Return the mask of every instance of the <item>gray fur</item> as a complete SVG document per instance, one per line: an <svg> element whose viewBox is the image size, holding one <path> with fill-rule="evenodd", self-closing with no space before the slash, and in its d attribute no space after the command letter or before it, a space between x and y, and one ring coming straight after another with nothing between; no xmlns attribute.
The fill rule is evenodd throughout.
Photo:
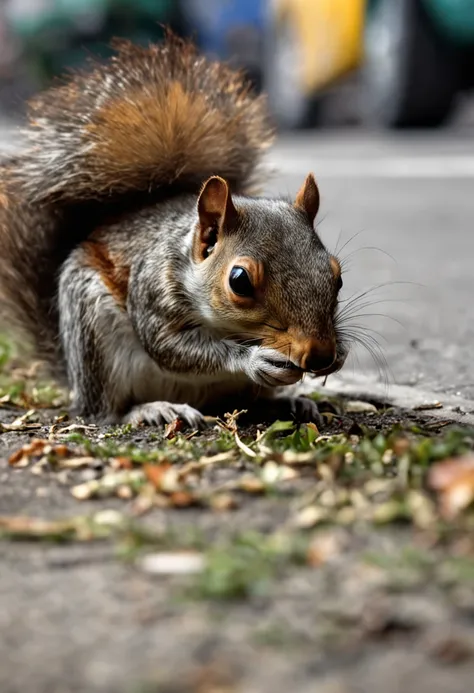
<svg viewBox="0 0 474 693"><path fill-rule="evenodd" d="M260 388L276 388L296 382L302 376L287 367L288 359L277 350L239 344L231 337L237 326L212 310L209 293L213 275L220 270L218 260L212 257L198 264L192 258L192 241L198 221L194 197L181 197L142 211L102 231L95 238L117 254L131 260L126 309L119 307L96 271L87 266L87 256L82 246L75 250L62 268L59 286L60 330L75 406L81 413L116 421L136 421L139 416L148 421L168 421L171 403L190 406L188 422L197 422L195 411L227 397L240 396L254 398ZM286 202L236 197L234 201L244 221L225 242L232 242L236 254L249 254L264 261L268 269L279 318L300 326L306 332L318 333L329 329L335 307L333 281L327 261L327 254L317 235L299 212Z"/></svg>

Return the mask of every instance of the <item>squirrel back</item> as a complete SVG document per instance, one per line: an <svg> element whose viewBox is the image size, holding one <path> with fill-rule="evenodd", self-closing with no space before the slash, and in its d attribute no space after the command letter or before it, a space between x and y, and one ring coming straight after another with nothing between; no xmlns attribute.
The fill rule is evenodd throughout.
<svg viewBox="0 0 474 693"><path fill-rule="evenodd" d="M197 192L208 177L217 174L226 179L234 192L248 194L256 182L261 155L273 138L263 99L252 94L242 75L223 64L211 61L199 55L192 44L169 34L164 43L143 48L124 41L115 41L116 55L107 62L96 64L37 97L30 102L25 151L0 165L0 242L4 256L0 262L0 297L3 311L32 339L38 356L57 366L62 362L58 338L56 295L58 270L73 249L111 216L184 192Z"/></svg>

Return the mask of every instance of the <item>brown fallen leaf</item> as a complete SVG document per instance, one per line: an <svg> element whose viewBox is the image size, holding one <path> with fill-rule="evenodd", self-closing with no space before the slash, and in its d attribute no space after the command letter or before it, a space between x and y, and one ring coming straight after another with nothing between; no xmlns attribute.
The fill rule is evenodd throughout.
<svg viewBox="0 0 474 693"><path fill-rule="evenodd" d="M451 458L441 462L435 463L431 468L428 475L428 486L439 493L440 507L442 515L447 519L452 519L458 515L474 501L474 455L470 455L458 458Z"/></svg>
<svg viewBox="0 0 474 693"><path fill-rule="evenodd" d="M64 458L68 456L72 451L64 444L54 445L48 440L44 439L33 439L31 443L23 446L9 457L8 461L11 466L22 467L26 466L35 459L45 456L50 455L57 459Z"/></svg>
<svg viewBox="0 0 474 693"><path fill-rule="evenodd" d="M75 529L74 523L70 521L53 521L23 516L4 516L0 518L0 535L4 534L10 537L25 538L31 538L64 537L74 533Z"/></svg>
<svg viewBox="0 0 474 693"><path fill-rule="evenodd" d="M193 494L188 491L177 491L169 495L171 503L174 507L189 507L195 505L200 505L200 500L197 495Z"/></svg>
<svg viewBox="0 0 474 693"><path fill-rule="evenodd" d="M424 403L420 404L413 407L414 412L415 411L422 411L443 408L443 404L441 402L437 401L432 401L434 402Z"/></svg>
<svg viewBox="0 0 474 693"><path fill-rule="evenodd" d="M329 531L320 533L314 536L309 545L307 553L307 561L310 566L318 567L336 559L341 553L344 547L344 540L340 533L330 529Z"/></svg>
<svg viewBox="0 0 474 693"><path fill-rule="evenodd" d="M159 465L153 464L145 464L143 467L143 471L147 480L151 483L156 490L166 493L171 493L180 490L180 486L178 476L178 470L169 463L165 462Z"/></svg>
<svg viewBox="0 0 474 693"><path fill-rule="evenodd" d="M211 496L209 500L209 505L211 509L217 512L224 512L235 509L238 505L235 497L228 493L219 493Z"/></svg>
<svg viewBox="0 0 474 693"><path fill-rule="evenodd" d="M175 420L165 425L164 438L169 440L175 438L179 432L181 432L184 426L184 422L181 418L176 418Z"/></svg>
<svg viewBox="0 0 474 693"><path fill-rule="evenodd" d="M307 428L310 428L318 437L320 434L320 433L315 423L313 422L309 422L306 424Z"/></svg>
<svg viewBox="0 0 474 693"><path fill-rule="evenodd" d="M120 469L129 470L133 468L133 461L128 457L121 456L117 457L111 458L110 463L110 468L119 470Z"/></svg>

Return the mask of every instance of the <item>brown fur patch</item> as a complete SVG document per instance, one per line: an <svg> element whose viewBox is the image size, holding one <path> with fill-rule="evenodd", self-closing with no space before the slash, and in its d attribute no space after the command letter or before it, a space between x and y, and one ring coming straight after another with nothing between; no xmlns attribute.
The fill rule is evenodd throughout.
<svg viewBox="0 0 474 693"><path fill-rule="evenodd" d="M338 279L341 275L341 267L339 261L334 256L330 256L330 264L335 278Z"/></svg>
<svg viewBox="0 0 474 693"><path fill-rule="evenodd" d="M273 331L267 335L263 341L262 346L274 349L278 351L302 368L306 368L309 361L313 355L333 350L335 351L335 344L332 339L326 340L320 339L313 337L309 337L289 328L289 331L279 332Z"/></svg>
<svg viewBox="0 0 474 693"><path fill-rule="evenodd" d="M90 155L90 164L96 168L98 188L121 186L132 171L133 187L140 189L156 182L161 186L171 185L188 172L207 171L210 163L219 155L218 148L223 141L234 135L228 131L236 125L226 120L226 114L216 109L211 111L205 94L185 91L181 82L175 81L165 86L161 84L151 84L147 95L142 88L137 88L135 94L131 88L126 98L111 99L98 113L94 122L89 124L87 128L91 136L97 143Z"/></svg>
<svg viewBox="0 0 474 693"><path fill-rule="evenodd" d="M87 264L98 272L102 280L109 291L116 301L121 307L125 307L128 291L128 285L130 269L122 260L120 257L111 255L105 243L95 240L90 240L83 243L82 247L85 254Z"/></svg>
<svg viewBox="0 0 474 693"><path fill-rule="evenodd" d="M295 201L295 207L296 207L304 211L307 215L311 223L313 223L319 209L320 199L319 190L313 174L309 173L303 185L298 192Z"/></svg>

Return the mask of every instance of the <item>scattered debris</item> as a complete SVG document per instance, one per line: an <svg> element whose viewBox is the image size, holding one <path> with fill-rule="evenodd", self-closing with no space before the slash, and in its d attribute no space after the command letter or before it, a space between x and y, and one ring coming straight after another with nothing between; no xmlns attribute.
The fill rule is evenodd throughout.
<svg viewBox="0 0 474 693"><path fill-rule="evenodd" d="M443 404L442 403L438 401L434 401L434 402L423 403L415 406L413 408L414 411L426 411L430 410L443 408Z"/></svg>
<svg viewBox="0 0 474 693"><path fill-rule="evenodd" d="M33 422L29 421L36 413L34 409L27 411L24 415L17 417L11 424L5 423L0 423L0 433L4 432L17 431L22 431L38 429L42 428L42 424L37 422Z"/></svg>

